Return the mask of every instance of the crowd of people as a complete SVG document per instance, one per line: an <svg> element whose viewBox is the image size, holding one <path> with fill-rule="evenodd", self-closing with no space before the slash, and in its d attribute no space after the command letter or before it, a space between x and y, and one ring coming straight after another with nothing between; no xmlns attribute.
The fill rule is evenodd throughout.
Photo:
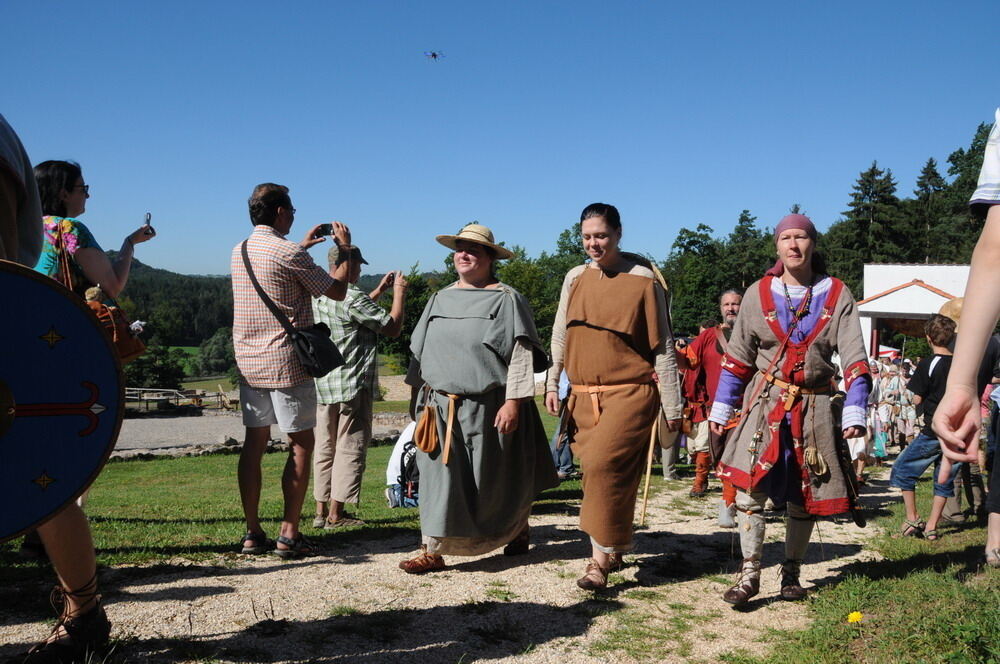
<svg viewBox="0 0 1000 664"><path fill-rule="evenodd" d="M738 529L742 562L723 600L739 608L759 593L767 508L786 512L780 597L792 601L807 597L799 575L816 519L846 513L863 523L858 500L866 463L879 463L891 445L901 447L889 482L902 491L906 514L902 536L940 537L936 528L964 465L968 485L979 481L980 396L989 393L1000 354L987 340L1000 312L1000 300L987 295L1000 257L1000 140L994 127L974 208L988 220L975 255L962 333L957 335L959 314L931 314L924 332L934 355L911 362L868 357L853 293L824 265L816 227L807 216L791 213L775 224L775 265L748 288L718 294L720 322L706 321L691 341L674 336L668 285L653 263L620 247L624 233L618 209L602 202L586 206L580 216L579 237L588 260L568 271L563 282L550 340L540 339L527 298L497 278L497 262L513 257L488 227L475 222L435 240L452 252L457 280L431 296L408 342L412 358L407 372L419 472L420 551L398 564L403 573L425 574L446 568L445 556L520 555L529 551L531 504L540 492L576 475L575 456L582 472L580 528L589 540L590 555L575 583L586 591L604 588L633 545L638 490L654 449L662 455L664 476L675 479L679 448L684 447L695 470L690 497L705 497L712 473L722 485L718 526ZM311 477L317 530L364 524L347 506L359 503L377 389L377 339L402 333L407 281L400 271L391 272L368 294L356 287L365 260L348 227L340 222L308 228L299 243L289 239L296 213L288 187L267 182L254 188L248 203L252 233L232 250L233 338L245 435L237 479L246 523L239 551L291 559L317 552L299 527ZM149 224L127 236L115 261L109 261L80 218L90 191L77 164L45 161L32 169L11 128L0 117L3 254L53 277L69 274L74 293L98 284L109 299L126 287L134 246L156 236ZM27 653L26 663L73 661L107 642L111 626L101 605L89 528L82 508L72 503L36 530L60 581L65 606L50 637ZM274 424L291 442L282 478L283 518L273 541L260 521L261 463ZM298 356L288 324L298 330L321 322L329 331L344 361L326 375L311 376ZM1000 565L999 483L993 478L989 498L972 504L972 514L989 512L988 564ZM916 513L915 481L933 463L936 469L933 508L926 522ZM535 403L535 375L545 371L544 407L560 424L550 443ZM324 242L332 244L325 267L315 264L307 249ZM391 290L389 311L377 302Z"/></svg>

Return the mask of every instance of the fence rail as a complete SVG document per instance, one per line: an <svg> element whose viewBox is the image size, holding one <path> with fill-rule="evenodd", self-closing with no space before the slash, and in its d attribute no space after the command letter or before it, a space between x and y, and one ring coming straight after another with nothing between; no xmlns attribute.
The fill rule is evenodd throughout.
<svg viewBox="0 0 1000 664"><path fill-rule="evenodd" d="M221 388L219 392L208 392L201 390L180 390L163 388L143 387L126 387L125 392L125 401L138 404L140 410L161 410L184 405L202 408L206 407L230 410L237 408Z"/></svg>

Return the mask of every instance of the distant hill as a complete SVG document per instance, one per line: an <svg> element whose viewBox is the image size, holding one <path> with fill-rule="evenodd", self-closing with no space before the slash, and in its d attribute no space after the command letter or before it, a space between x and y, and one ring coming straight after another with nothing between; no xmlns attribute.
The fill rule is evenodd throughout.
<svg viewBox="0 0 1000 664"><path fill-rule="evenodd" d="M154 338L162 344L170 346L196 346L213 335L219 328L232 326L233 306L230 275L185 275L150 266L134 258L124 296L118 298L119 303L128 313L131 318L147 322L145 339ZM357 285L367 293L377 286L385 273L371 275L362 275ZM108 254L113 261L117 254L111 250Z"/></svg>

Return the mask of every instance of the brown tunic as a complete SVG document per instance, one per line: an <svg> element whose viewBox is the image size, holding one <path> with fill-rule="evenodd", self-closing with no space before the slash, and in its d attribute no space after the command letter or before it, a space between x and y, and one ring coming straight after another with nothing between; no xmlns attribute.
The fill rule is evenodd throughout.
<svg viewBox="0 0 1000 664"><path fill-rule="evenodd" d="M576 280L571 289L567 308L565 369L574 389L568 405L577 429L572 451L582 460L584 496L581 511L581 528L603 547L627 548L632 542L632 524L636 497L652 426L660 404L659 392L652 380L655 353L662 348L669 329L657 290L658 286L651 278L587 268ZM591 395L575 391L590 386L613 386L597 394L598 418L596 422Z"/></svg>

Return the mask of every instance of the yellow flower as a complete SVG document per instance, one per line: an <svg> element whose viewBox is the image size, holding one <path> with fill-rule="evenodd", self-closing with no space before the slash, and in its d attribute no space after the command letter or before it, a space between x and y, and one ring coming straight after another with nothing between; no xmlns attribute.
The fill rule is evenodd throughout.
<svg viewBox="0 0 1000 664"><path fill-rule="evenodd" d="M861 622L863 617L862 613L858 611L855 611L848 614L847 619L847 623L856 623Z"/></svg>

